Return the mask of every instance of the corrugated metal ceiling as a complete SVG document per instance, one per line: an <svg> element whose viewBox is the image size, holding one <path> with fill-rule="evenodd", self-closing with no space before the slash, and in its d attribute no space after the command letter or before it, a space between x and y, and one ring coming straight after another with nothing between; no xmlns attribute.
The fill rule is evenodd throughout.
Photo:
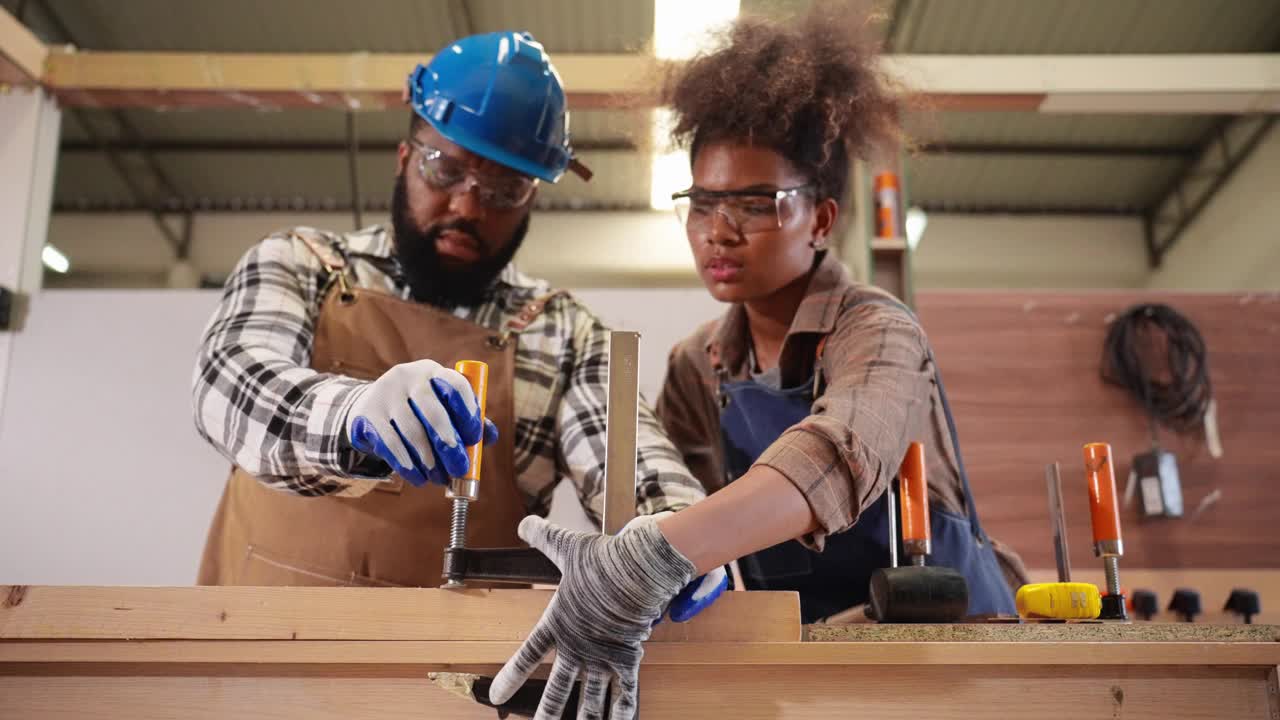
<svg viewBox="0 0 1280 720"><path fill-rule="evenodd" d="M1280 37L1280 3L1272 0L1025 0L900 0L899 19L894 35L894 52L949 54L1200 53L1264 52L1274 50Z"/></svg>
<svg viewBox="0 0 1280 720"><path fill-rule="evenodd" d="M169 0L36 0L28 2L29 23L53 42L65 41L49 29L40 7L43 2L63 20L80 48L103 50L258 52L354 52L361 51L429 54L461 35L507 29L527 30L549 48L562 52L623 52L639 48L649 39L653 24L653 8L650 2L579 0L376 0L356 3L349 0L221 0L217 2L176 2Z"/></svg>
<svg viewBox="0 0 1280 720"><path fill-rule="evenodd" d="M27 20L40 31L43 2L59 14L80 45L103 50L338 51L429 52L464 32L516 27L530 30L554 52L625 52L643 47L653 29L653 3L633 0L378 0L357 5L341 0L226 0L220 3L176 3L165 0L26 0ZM1186 163L1185 151L1207 138L1220 119L1206 116L1063 116L1028 113L943 113L910 119L913 137L964 151L948 155L926 154L910 159L912 200L934 206L1027 209L1132 209L1146 207ZM1237 52L1275 50L1280 39L1280 2L1269 0L884 0L881 5L896 51L919 53L1054 53ZM124 115L144 139L160 148L155 160L189 199L301 198L345 204L348 195L343 116L333 112L228 110L180 112L127 111ZM630 207L647 204L649 161L643 153L606 150L592 154L598 176L586 187L574 180L544 189L543 200L561 206ZM128 201L128 194L104 159L85 149L88 138L69 115L63 138L79 150L64 155L55 196L60 206ZM406 120L403 112L361 113L361 190L376 203L389 192L390 154L383 148L403 136ZM588 146L613 147L648 136L648 112L576 112L571 123L576 140ZM805 0L743 0L743 11L779 13L804 8ZM246 146L303 142L325 146L311 152L246 152ZM116 139L115 122L108 113L86 112L86 116L107 139ZM1047 148L1082 148L1081 156L1042 152ZM125 163L141 168L138 157L126 153ZM20 0L0 0L11 11Z"/></svg>

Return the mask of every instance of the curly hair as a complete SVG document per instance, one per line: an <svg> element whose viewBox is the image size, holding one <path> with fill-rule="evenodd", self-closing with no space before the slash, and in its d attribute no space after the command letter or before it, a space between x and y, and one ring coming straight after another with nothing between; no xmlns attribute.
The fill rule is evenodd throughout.
<svg viewBox="0 0 1280 720"><path fill-rule="evenodd" d="M902 140L903 100L878 67L879 42L872 33L873 18L865 2L817 2L802 16L790 22L744 15L717 36L717 47L667 69L662 86L662 102L673 111L672 140L696 157L698 149L710 140L741 140L778 151L816 184L819 197L842 201L847 187L850 157L870 158L895 148Z"/></svg>

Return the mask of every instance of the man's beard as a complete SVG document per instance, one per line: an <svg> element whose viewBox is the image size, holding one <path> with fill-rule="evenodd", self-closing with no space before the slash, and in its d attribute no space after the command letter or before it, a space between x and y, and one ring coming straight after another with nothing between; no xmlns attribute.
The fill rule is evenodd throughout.
<svg viewBox="0 0 1280 720"><path fill-rule="evenodd" d="M415 300L445 309L474 305L483 300L497 277L514 256L522 243L528 228L530 215L527 211L508 242L495 256L482 258L464 267L447 267L442 263L436 244L439 235L446 230L468 234L483 253L494 247L495 242L481 236L474 222L463 219L433 224L424 232L418 229L410 217L405 176L401 175L396 180L392 201L391 216L394 233L394 251L411 294Z"/></svg>

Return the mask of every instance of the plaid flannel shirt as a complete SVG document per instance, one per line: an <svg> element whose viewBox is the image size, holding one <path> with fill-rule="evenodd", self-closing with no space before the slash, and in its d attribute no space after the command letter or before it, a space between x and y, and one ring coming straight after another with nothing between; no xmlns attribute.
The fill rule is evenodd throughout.
<svg viewBox="0 0 1280 720"><path fill-rule="evenodd" d="M204 332L192 380L196 429L220 453L273 489L307 495L343 494L360 478L390 475L387 465L369 462L345 440L345 421L355 393L366 382L337 374L317 372L309 367L315 324L330 275L306 244L281 231L268 237L246 253L227 281L221 302ZM518 337L515 372L515 479L532 512L545 513L559 477L571 479L584 510L597 524L602 516L608 364L608 329L577 300L561 294ZM648 406L641 402L638 431L638 511L643 514L683 508L702 498L705 492L683 464ZM376 226L341 236L358 287L410 297L392 256L393 240L386 227ZM491 329L500 329L527 301L552 291L546 283L533 280L507 265L481 304L456 310L458 316Z"/></svg>

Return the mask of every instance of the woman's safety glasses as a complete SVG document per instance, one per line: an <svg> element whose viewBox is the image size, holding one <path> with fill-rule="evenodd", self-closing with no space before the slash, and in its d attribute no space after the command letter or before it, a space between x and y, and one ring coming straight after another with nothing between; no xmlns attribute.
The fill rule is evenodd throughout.
<svg viewBox="0 0 1280 720"><path fill-rule="evenodd" d="M743 234L770 231L779 229L802 208L800 197L812 188L812 183L788 188L776 189L711 191L692 189L672 194L672 198L677 219L690 231L702 232L710 230L717 214L725 218L735 230Z"/></svg>
<svg viewBox="0 0 1280 720"><path fill-rule="evenodd" d="M529 201L537 185L537 179L520 175L498 176L473 173L466 163L411 138L409 143L419 154L418 170L424 181L432 188L441 192L456 193L469 192L472 188L476 189L479 202L486 207L497 210L509 210L523 205Z"/></svg>

